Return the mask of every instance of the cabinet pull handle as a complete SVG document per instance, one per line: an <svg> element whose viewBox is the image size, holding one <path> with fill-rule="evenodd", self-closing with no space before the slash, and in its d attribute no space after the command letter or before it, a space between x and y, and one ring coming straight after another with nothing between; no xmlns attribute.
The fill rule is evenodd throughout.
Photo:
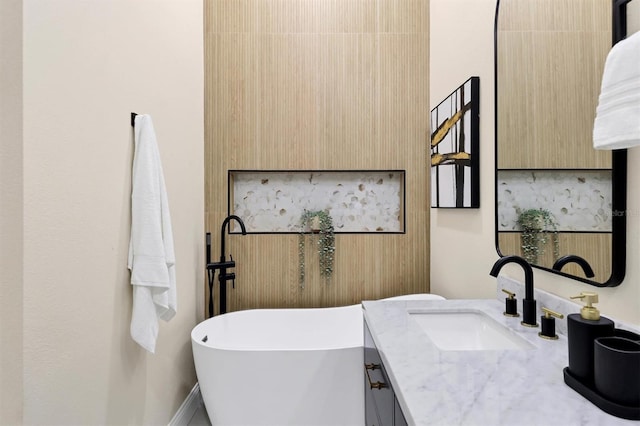
<svg viewBox="0 0 640 426"><path fill-rule="evenodd" d="M379 364L369 363L365 363L365 369L367 377L370 387L370 389L381 389L389 387L386 383L378 381L374 382L373 383L369 374L369 370L372 370L381 369L381 365Z"/></svg>

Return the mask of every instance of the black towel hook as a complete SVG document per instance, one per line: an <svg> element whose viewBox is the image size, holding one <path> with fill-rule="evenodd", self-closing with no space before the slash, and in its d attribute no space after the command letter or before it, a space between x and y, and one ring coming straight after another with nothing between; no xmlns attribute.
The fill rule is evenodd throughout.
<svg viewBox="0 0 640 426"><path fill-rule="evenodd" d="M134 112L132 112L131 115L131 126L134 127L135 125L135 118L138 114Z"/></svg>

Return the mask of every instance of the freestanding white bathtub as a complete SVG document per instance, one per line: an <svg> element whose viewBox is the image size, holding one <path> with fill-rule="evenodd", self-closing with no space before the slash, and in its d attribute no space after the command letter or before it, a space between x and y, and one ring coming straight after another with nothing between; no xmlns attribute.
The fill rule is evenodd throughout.
<svg viewBox="0 0 640 426"><path fill-rule="evenodd" d="M203 321L193 329L191 335L195 367L202 396L212 425L297 425L321 425L360 426L364 425L363 350L363 316L360 304L337 308L307 309L263 309L232 312Z"/></svg>
<svg viewBox="0 0 640 426"><path fill-rule="evenodd" d="M203 321L192 330L191 336L195 366L201 392L212 425L268 425L273 426L296 425L341 426L364 425L364 393L363 316L361 304L346 307L311 309L261 309L232 312ZM415 294L389 298L385 300L444 300L441 296L429 294Z"/></svg>

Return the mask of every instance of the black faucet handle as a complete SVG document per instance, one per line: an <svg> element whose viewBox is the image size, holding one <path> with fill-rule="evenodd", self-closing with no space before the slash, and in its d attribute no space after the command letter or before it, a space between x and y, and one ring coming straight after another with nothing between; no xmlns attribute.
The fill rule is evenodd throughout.
<svg viewBox="0 0 640 426"><path fill-rule="evenodd" d="M232 288L235 289L235 282L236 274L232 272L232 273L227 274L225 278L226 281L232 281Z"/></svg>
<svg viewBox="0 0 640 426"><path fill-rule="evenodd" d="M515 293L513 293L505 289L502 289L502 292L506 293L509 296L505 300L505 311L503 314L510 317L518 317L520 316L517 310L517 301Z"/></svg>
<svg viewBox="0 0 640 426"><path fill-rule="evenodd" d="M541 318L541 331L537 334L542 338L550 340L557 340L558 338L555 329L555 318L563 319L564 315L553 311L545 307L540 308L545 313Z"/></svg>

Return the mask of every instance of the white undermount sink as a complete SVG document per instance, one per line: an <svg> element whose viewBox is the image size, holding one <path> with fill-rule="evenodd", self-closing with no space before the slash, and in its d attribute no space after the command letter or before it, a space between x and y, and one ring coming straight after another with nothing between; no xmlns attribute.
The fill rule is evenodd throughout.
<svg viewBox="0 0 640 426"><path fill-rule="evenodd" d="M517 350L532 349L533 345L480 310L409 310L409 315L426 333L433 343L441 350L456 350L460 351L471 350Z"/></svg>

